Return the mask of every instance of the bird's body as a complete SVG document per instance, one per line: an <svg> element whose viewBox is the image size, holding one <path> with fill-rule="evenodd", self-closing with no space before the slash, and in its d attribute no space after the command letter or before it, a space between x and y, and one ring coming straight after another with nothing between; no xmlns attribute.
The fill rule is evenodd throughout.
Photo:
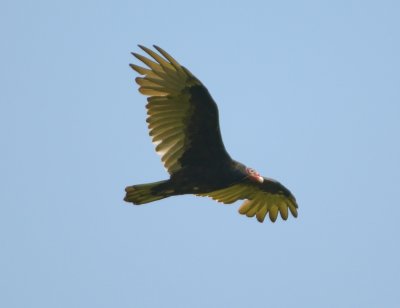
<svg viewBox="0 0 400 308"><path fill-rule="evenodd" d="M171 175L170 179L157 187L155 187L155 192L170 192L174 195L191 194L204 194L233 185L246 180L246 174L242 171L244 167L243 165L232 160L229 164L192 167L185 167Z"/></svg>
<svg viewBox="0 0 400 308"><path fill-rule="evenodd" d="M279 212L282 218L286 220L288 216L288 209L296 218L297 214L297 206L294 196L282 185L274 180L261 177L256 171L232 159L225 149L220 132L218 112L217 106L205 86L194 76L161 48L154 46L163 57L147 48L139 46L157 62L154 62L138 54L133 55L146 64L149 68L143 68L132 64L131 67L140 74L146 76L135 80L140 86L139 91L143 94L149 96L147 105L148 115L147 121L152 139L156 146L156 151L161 155L164 165L170 174L170 178L164 181L127 187L125 201L137 204L143 204L176 195L191 194L210 197L224 203L231 203L240 199L247 199L238 212L250 216L256 216L261 223L269 212L270 220L275 221Z"/></svg>

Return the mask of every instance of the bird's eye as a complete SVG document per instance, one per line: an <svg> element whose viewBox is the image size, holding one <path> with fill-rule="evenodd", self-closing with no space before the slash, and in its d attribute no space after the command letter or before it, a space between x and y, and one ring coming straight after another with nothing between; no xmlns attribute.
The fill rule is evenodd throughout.
<svg viewBox="0 0 400 308"><path fill-rule="evenodd" d="M249 168L247 169L248 173L253 174L255 173L255 170L251 168Z"/></svg>

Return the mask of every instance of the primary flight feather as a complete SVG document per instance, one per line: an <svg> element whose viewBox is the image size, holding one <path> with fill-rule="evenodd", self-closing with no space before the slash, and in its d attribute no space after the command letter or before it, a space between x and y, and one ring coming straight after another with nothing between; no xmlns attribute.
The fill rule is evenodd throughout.
<svg viewBox="0 0 400 308"><path fill-rule="evenodd" d="M274 223L279 214L285 221L290 213L297 218L297 204L295 198L288 189L275 180L263 177L256 171L232 159L227 152L223 143L219 126L218 108L205 86L188 70L177 62L174 58L158 46L154 46L157 52L140 45L139 46L151 59L136 53L132 53L136 58L145 64L147 68L131 64L132 69L143 77L137 77L136 81L139 86L139 92L147 96L147 119L149 134L164 165L171 177L167 180L145 184L127 186L125 201L140 205L175 195L192 194L200 196L206 196L223 203L229 204L239 200L246 200L239 209L239 213L244 214L249 217L256 217L259 222L263 222L267 214Z"/></svg>

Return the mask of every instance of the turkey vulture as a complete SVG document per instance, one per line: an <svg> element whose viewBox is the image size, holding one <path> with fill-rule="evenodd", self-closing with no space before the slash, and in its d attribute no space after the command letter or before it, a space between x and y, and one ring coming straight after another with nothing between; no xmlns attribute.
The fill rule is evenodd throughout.
<svg viewBox="0 0 400 308"><path fill-rule="evenodd" d="M247 200L239 208L239 213L251 217L255 216L259 222L263 222L267 214L272 222L276 220L279 212L283 220L288 219L288 212L297 217L297 204L295 198L288 189L275 180L263 177L256 171L232 159L224 147L220 131L217 106L207 89L195 76L160 47L154 46L158 53L148 48L139 45L153 60L136 53L132 53L136 58L145 64L147 68L141 67L130 63L131 68L142 76L135 79L139 87L139 92L147 96L147 119L149 134L164 165L171 177L167 180L152 183L129 186L125 189L126 193L124 200L138 205L151 202L175 195L192 194L200 196L207 196L222 203L229 204L241 199Z"/></svg>

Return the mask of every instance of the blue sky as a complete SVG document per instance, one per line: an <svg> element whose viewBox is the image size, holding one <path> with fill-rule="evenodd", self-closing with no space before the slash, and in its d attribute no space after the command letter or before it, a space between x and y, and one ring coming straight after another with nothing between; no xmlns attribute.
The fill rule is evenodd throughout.
<svg viewBox="0 0 400 308"><path fill-rule="evenodd" d="M0 243L0 307L142 307L398 307L400 279L399 221L400 119L400 5L395 1L117 1L6 1L0 3L0 34L2 39L0 81L1 188ZM164 179L167 175L150 141L145 122L145 98L138 93L128 62L137 63L129 52L138 50L137 44L161 46L195 74L208 88L219 106L221 127L225 145L232 157L285 184L296 196L299 206L299 218L262 224L237 214L238 202L228 207L208 199L182 195L137 208L122 202L125 186Z"/></svg>

